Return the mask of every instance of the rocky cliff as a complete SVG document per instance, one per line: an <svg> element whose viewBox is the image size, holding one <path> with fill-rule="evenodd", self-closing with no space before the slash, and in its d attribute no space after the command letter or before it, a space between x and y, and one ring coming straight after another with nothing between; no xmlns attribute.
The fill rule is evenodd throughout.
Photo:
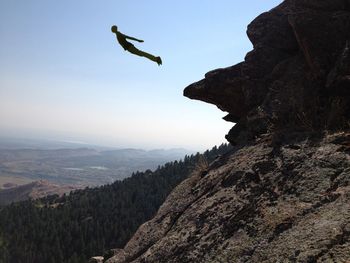
<svg viewBox="0 0 350 263"><path fill-rule="evenodd" d="M143 224L123 249L114 250L114 255L105 262L111 263L190 262L350 262L350 256L350 40L350 0L286 0L280 5L256 18L248 27L247 34L255 48L246 55L244 62L228 68L214 70L206 74L204 79L187 87L184 92L184 96L214 104L220 109L228 113L225 119L236 123L226 137L235 147L231 152L221 157L207 167L197 171L174 190L152 220Z"/></svg>
<svg viewBox="0 0 350 263"><path fill-rule="evenodd" d="M242 139L249 140L265 133L271 133L276 130L293 128L323 130L349 129L350 61L350 1L342 0L288 0L272 10L257 17L248 27L247 34L255 48L245 56L245 61L229 68L219 69L207 73L204 79L187 87L183 94L188 97L215 104L222 110L229 113L224 119L237 123L226 137L231 143L242 143Z"/></svg>

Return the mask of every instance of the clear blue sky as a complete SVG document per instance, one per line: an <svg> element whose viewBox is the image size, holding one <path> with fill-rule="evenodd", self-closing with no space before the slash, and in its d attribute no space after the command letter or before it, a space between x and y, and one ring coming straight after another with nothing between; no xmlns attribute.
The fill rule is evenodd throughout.
<svg viewBox="0 0 350 263"><path fill-rule="evenodd" d="M225 114L212 105L190 100L182 96L183 89L192 82L202 79L205 73L216 68L230 66L243 60L246 53L252 48L245 33L247 24L259 14L276 6L281 0L259 0L243 1L221 0L184 0L172 1L156 0L130 1L110 0L106 1L78 0L0 0L0 134L24 137L38 137L62 140L71 140L122 147L155 148L181 147L202 150L225 141L224 136L233 124L221 120ZM120 31L128 35L143 39L145 43L135 43L136 47L162 57L163 65L158 67L156 63L127 53L117 43L109 28L114 24L118 25Z"/></svg>

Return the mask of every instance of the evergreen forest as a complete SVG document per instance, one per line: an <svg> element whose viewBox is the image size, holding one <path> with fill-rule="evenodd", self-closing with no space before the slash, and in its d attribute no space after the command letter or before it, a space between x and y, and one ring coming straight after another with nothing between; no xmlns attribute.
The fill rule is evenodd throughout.
<svg viewBox="0 0 350 263"><path fill-rule="evenodd" d="M225 154L232 147L226 143L200 154L185 156L183 160L170 162L153 171L135 172L131 177L104 186L74 191L68 195L60 196L55 195L36 200L30 200L11 204L0 209L0 263L86 263L91 256L102 255L111 248L122 248L141 224L152 218L173 188L189 176L199 162L203 159L210 163L219 155Z"/></svg>

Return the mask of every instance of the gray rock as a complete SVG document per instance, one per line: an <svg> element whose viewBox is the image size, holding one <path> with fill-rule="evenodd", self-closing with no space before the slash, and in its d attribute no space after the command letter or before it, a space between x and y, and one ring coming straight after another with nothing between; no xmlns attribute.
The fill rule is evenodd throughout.
<svg viewBox="0 0 350 263"><path fill-rule="evenodd" d="M154 219L142 225L123 250L106 262L132 262L136 263L161 262L298 262L344 262L350 257L350 157L343 147L349 143L350 134L341 133L325 136L318 134L295 133L283 138L269 137L257 140L254 145L237 148L232 154L221 157L220 164L208 169L208 174L204 177L199 176L198 172L178 186L167 199Z"/></svg>

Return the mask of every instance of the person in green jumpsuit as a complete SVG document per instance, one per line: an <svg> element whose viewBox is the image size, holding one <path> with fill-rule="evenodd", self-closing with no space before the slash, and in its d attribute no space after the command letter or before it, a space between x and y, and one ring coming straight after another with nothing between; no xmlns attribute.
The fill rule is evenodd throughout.
<svg viewBox="0 0 350 263"><path fill-rule="evenodd" d="M111 31L116 34L116 36L117 40L122 47L126 50L133 54L140 56L145 57L155 62L159 65L163 64L162 63L160 56L157 56L157 57L151 54L145 52L138 49L131 43L126 40L128 39L140 42L145 42L142 40L140 40L136 38L125 35L118 31L118 27L115 25L114 24L111 28Z"/></svg>

